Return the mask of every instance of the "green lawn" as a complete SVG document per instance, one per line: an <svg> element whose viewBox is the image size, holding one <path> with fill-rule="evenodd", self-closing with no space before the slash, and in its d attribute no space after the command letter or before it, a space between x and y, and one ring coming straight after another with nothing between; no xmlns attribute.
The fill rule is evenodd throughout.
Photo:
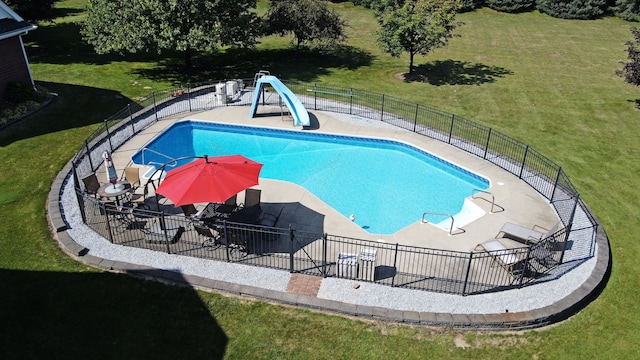
<svg viewBox="0 0 640 360"><path fill-rule="evenodd" d="M180 56L150 54L97 56L81 40L78 30L86 0L58 1L59 18L53 24L43 24L24 39L35 79L40 84L59 94L51 106L23 122L0 132L0 327L0 358L152 358L193 359L206 358L269 359L434 358L633 359L640 351L640 325L636 283L640 275L637 230L640 226L639 154L640 113L633 108L640 93L614 74L626 57L624 42L631 40L631 24L612 18L590 21L557 20L536 12L514 15L484 9L458 16L463 23L449 46L415 62L427 81L407 83L395 76L408 70L408 56L395 59L381 53L374 42L375 21L371 12L345 2L332 5L349 20L349 44L337 52L295 52L287 47L288 39L265 38L256 51L225 51L195 57L196 69L188 74L180 68ZM550 329L513 334L461 333L453 330L403 326L350 319L139 280L86 267L60 251L46 224L45 204L51 181L100 122L135 98L177 83L236 77L250 78L263 68L283 78L322 82L379 92L448 111L492 127L529 144L563 167L576 187L603 224L612 244L613 268L610 281L600 297L574 317ZM464 339L471 347L456 347L455 340Z"/></svg>

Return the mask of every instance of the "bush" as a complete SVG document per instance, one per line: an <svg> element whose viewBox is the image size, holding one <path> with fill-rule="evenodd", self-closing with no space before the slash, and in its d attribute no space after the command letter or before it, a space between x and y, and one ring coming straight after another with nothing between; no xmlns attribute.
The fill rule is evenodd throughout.
<svg viewBox="0 0 640 360"><path fill-rule="evenodd" d="M354 5L358 5L362 6L366 8L372 8L372 3L376 0L352 0L352 2Z"/></svg>
<svg viewBox="0 0 640 360"><path fill-rule="evenodd" d="M18 118L27 113L36 109L40 106L40 103L35 101L27 101L16 105L4 108L0 108L0 127Z"/></svg>
<svg viewBox="0 0 640 360"><path fill-rule="evenodd" d="M629 21L633 21L637 22L640 21L640 0L616 0L615 4L612 8L613 13L618 17L624 20Z"/></svg>
<svg viewBox="0 0 640 360"><path fill-rule="evenodd" d="M537 5L537 9L541 12L557 18L572 19L592 19L597 18L603 15L607 7L607 0L538 0Z"/></svg>
<svg viewBox="0 0 640 360"><path fill-rule="evenodd" d="M535 6L535 0L485 0L486 6L494 10L502 12L511 13L518 13L532 10Z"/></svg>
<svg viewBox="0 0 640 360"><path fill-rule="evenodd" d="M5 88L5 100L11 104L16 105L24 102L31 101L39 102L41 99L41 97L31 84L23 82L9 82Z"/></svg>
<svg viewBox="0 0 640 360"><path fill-rule="evenodd" d="M485 1L483 0L459 0L461 7L459 11L460 13L465 12L472 11L483 6Z"/></svg>
<svg viewBox="0 0 640 360"><path fill-rule="evenodd" d="M48 92L46 89L39 87L35 91L32 85L22 82L13 82L6 85L6 101L0 103L0 127L34 110L38 109L43 102L48 98Z"/></svg>

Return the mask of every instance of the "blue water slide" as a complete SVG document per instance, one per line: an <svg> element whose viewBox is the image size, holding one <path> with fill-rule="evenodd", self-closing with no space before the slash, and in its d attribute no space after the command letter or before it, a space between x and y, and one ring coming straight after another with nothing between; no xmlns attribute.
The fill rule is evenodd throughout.
<svg viewBox="0 0 640 360"><path fill-rule="evenodd" d="M259 78L257 81L250 111L250 118L256 117L255 116L261 92L265 84L271 85L277 93L281 96L292 115L295 126L310 126L310 120L308 112L300 101L291 90L276 77L271 75L267 75Z"/></svg>

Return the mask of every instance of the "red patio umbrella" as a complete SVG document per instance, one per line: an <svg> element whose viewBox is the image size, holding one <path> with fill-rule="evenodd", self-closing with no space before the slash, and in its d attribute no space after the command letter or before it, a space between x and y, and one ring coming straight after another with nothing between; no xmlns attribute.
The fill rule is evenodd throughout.
<svg viewBox="0 0 640 360"><path fill-rule="evenodd" d="M258 177L263 165L240 155L229 155L231 156L204 157L169 171L156 191L169 199L177 206L196 203L209 202L217 202L222 203L232 196L245 189L258 184Z"/></svg>

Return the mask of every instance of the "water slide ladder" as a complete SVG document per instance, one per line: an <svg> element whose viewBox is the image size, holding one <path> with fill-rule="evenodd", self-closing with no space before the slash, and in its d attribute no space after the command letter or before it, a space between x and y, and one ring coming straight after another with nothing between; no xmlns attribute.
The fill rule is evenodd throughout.
<svg viewBox="0 0 640 360"><path fill-rule="evenodd" d="M303 104L300 101L293 92L276 77L271 75L266 71L261 71L254 76L254 94L249 117L254 118L256 114L258 104L265 84L271 85L284 101L293 118L294 126L310 126L310 120L309 115Z"/></svg>

